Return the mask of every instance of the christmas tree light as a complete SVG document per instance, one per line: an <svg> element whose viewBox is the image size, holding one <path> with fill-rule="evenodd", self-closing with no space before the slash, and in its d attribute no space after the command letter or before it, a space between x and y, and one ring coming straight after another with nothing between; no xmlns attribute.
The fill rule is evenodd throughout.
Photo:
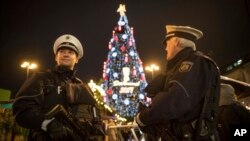
<svg viewBox="0 0 250 141"><path fill-rule="evenodd" d="M137 53L134 37L134 33L133 28L129 28L127 17L125 13L126 12L125 5L121 4L117 11L120 13L120 18L117 24L112 32L112 37L108 45L109 50L107 59L104 63L103 70L103 82L102 86L106 94L105 96L106 104L110 106L117 114L128 119L128 120L132 120L138 111L138 104L140 101L145 102L146 100L146 95L144 89L147 84L141 60L140 60L138 52Z"/></svg>

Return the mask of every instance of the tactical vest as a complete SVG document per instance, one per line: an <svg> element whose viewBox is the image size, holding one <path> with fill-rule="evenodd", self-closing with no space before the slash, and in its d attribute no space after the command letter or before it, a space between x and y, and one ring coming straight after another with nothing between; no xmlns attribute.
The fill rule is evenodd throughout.
<svg viewBox="0 0 250 141"><path fill-rule="evenodd" d="M104 125L101 120L100 112L98 108L92 92L89 87L85 84L79 79L77 78L72 79L74 80L68 80L64 81L55 74L52 73L54 72L43 72L39 74L42 78L40 84L44 95L44 99L43 108L45 113L46 113L53 108L57 104L61 104L66 109L74 115L78 119L83 123L88 122L88 124L94 127L87 127L90 129L88 129L91 133L89 138L94 138L94 136L103 136L104 134Z"/></svg>

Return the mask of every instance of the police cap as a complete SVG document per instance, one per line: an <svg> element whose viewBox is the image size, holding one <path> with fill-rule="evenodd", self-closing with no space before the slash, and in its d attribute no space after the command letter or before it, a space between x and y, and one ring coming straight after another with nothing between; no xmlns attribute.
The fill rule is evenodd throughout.
<svg viewBox="0 0 250 141"><path fill-rule="evenodd" d="M202 31L199 30L188 26L182 26L170 25L166 25L166 35L164 40L163 43L165 46L165 42L169 39L173 37L176 37L185 38L185 39L193 41L193 42L202 37L203 35Z"/></svg>
<svg viewBox="0 0 250 141"><path fill-rule="evenodd" d="M64 34L66 35L63 35L57 38L54 44L53 49L54 53L56 54L58 50L59 49L63 47L72 49L73 50L77 53L78 57L78 59L82 58L84 53L82 45L78 39L74 36L69 34Z"/></svg>

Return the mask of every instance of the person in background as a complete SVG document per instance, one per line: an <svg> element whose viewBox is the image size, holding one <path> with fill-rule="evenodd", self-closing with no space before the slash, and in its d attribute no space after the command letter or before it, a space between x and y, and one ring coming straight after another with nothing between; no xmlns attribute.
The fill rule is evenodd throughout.
<svg viewBox="0 0 250 141"><path fill-rule="evenodd" d="M145 133L161 137L161 140L174 141L203 141L218 140L218 136L214 119L218 108L220 85L220 74L217 65L211 58L196 50L196 40L201 38L203 34L200 30L187 26L166 25L166 37L163 43L165 45L167 65L165 74L155 78L151 83L149 83L145 90L150 97L152 97L152 103L149 107L138 108L140 109L136 117L136 121L140 129Z"/></svg>
<svg viewBox="0 0 250 141"><path fill-rule="evenodd" d="M218 122L218 130L219 136L221 141L229 141L231 136L233 135L233 133L229 131L233 129L233 126L240 125L250 125L250 111L238 101L236 97L234 88L229 84L222 83L221 86L220 99L219 103Z"/></svg>
<svg viewBox="0 0 250 141"><path fill-rule="evenodd" d="M13 114L17 123L21 126L30 130L28 141L69 141L96 140L96 136L103 136L103 132L101 124L99 112L92 94L87 85L84 84L76 75L76 71L75 66L83 56L84 52L82 45L78 39L74 36L69 34L65 34L57 38L54 44L53 49L55 55L56 67L50 70L36 73L29 79L25 82L16 95L15 101L13 105Z"/></svg>

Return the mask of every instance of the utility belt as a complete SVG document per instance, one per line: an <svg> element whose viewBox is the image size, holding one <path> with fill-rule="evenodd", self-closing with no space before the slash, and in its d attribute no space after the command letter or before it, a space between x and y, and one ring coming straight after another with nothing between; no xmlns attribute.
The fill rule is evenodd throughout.
<svg viewBox="0 0 250 141"><path fill-rule="evenodd" d="M171 124L171 130L173 134L177 139L178 137L178 140L183 140L188 141L193 139L194 134L195 130L195 125L194 127L192 123L194 122L187 123L173 122Z"/></svg>
<svg viewBox="0 0 250 141"><path fill-rule="evenodd" d="M195 120L188 122L184 122L186 123L175 121L170 123L170 124L163 126L155 127L158 128L158 131L156 131L160 134L158 134L163 140L180 141L193 141L197 138L195 134L197 127L196 129L196 125L198 120L196 118ZM200 130L201 129L198 139L200 141L213 141L215 140L213 136L214 136L214 128L211 121L205 120L203 120L201 126Z"/></svg>

